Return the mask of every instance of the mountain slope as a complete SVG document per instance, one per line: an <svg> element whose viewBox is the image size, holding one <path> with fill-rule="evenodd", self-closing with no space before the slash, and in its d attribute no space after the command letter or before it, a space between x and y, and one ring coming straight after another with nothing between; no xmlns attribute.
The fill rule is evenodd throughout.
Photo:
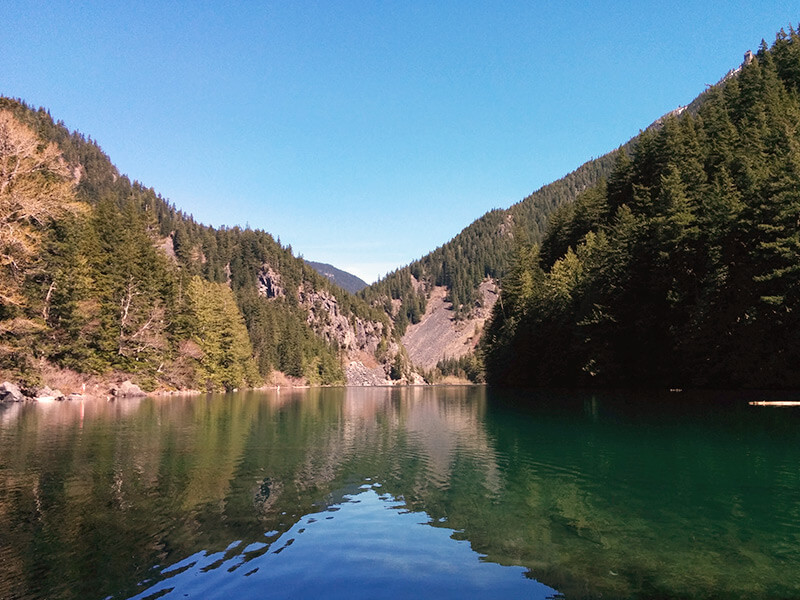
<svg viewBox="0 0 800 600"><path fill-rule="evenodd" d="M524 243L547 243L544 232L562 227L564 215L559 209L571 206L581 194L605 182L614 171L621 152L632 153L642 137L637 136L614 151L588 162L559 180L543 187L507 209L495 209L482 216L448 242L422 258L394 272L362 291L360 295L374 306L382 306L392 318L398 332L404 333L409 324L419 324L433 291L441 287L446 290L446 303L437 303L437 310L446 312L439 318L426 321L433 323L451 322L447 336L453 336L463 320L473 329L483 323L480 313L486 308L479 287L486 278L498 286L512 266L516 237ZM658 132L670 118L680 115L696 115L712 95L710 91L704 91L688 105L679 108L656 120L643 131ZM430 341L423 364L429 365L434 355L440 360L452 357L443 337L423 334L423 325L415 328L415 336L424 337ZM739 74L742 66L727 73L719 85ZM588 218L585 214L575 218Z"/></svg>
<svg viewBox="0 0 800 600"><path fill-rule="evenodd" d="M573 201L583 191L595 185L612 171L615 159L613 152L586 163L561 179L543 187L507 209L495 209L486 213L445 244L411 264L394 272L360 292L360 296L374 306L383 308L392 318L396 331L403 336L411 324L414 339L426 339L424 358L417 352L408 353L413 363L427 369L446 359L462 356L472 348L462 347L456 354L450 342L464 330L477 331L471 343L480 337L486 314L493 307L486 302L493 297L480 291L483 284L497 286L510 265L516 234L538 242L542 239L550 216L557 208ZM442 301L436 303L435 311L443 314L434 316L431 310L422 324L428 303L437 290L446 290ZM424 331L435 322L439 334ZM404 336L404 343L417 344Z"/></svg>
<svg viewBox="0 0 800 600"><path fill-rule="evenodd" d="M755 57L704 94L701 105L640 134L630 154L622 151L606 184L598 185L555 216L541 246L521 245L485 338L486 374L492 383L532 385L606 385L621 386L798 388L800 345L800 144L800 35L781 32L770 50L764 43Z"/></svg>
<svg viewBox="0 0 800 600"><path fill-rule="evenodd" d="M375 380L386 381L400 349L393 336L391 323L384 314L334 285L263 231L205 227L162 199L154 191L120 174L97 144L55 122L45 110L34 111L21 102L0 97L0 230L5 234L0 269L0 375L35 385L47 370L68 369L104 377L127 374L146 387L202 387L230 389L244 384L259 385L276 371L314 383L345 383L348 369L363 359L370 362Z"/></svg>
<svg viewBox="0 0 800 600"><path fill-rule="evenodd" d="M498 297L498 289L492 280L487 279L479 287L481 303L471 314L469 318L461 319L455 318L451 303L446 300L446 288L438 285L432 289L428 298L425 312L418 323L409 325L401 339L411 361L415 365L427 371L434 370L443 359L459 359L474 352L482 333L484 325Z"/></svg>

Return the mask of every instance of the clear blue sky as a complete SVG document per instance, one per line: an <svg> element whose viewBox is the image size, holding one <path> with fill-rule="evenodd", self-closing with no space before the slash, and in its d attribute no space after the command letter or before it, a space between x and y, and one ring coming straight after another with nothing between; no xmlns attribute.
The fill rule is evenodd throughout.
<svg viewBox="0 0 800 600"><path fill-rule="evenodd" d="M371 281L441 245L488 209L510 205L590 159L612 150L664 113L686 103L741 62L744 51L756 48L763 37L771 44L778 29L800 21L800 2L761 0L706 2L439 1L211 2L89 2L0 0L0 93L49 109L55 118L97 140L121 171L155 190L203 223L265 229L308 259L331 263Z"/></svg>

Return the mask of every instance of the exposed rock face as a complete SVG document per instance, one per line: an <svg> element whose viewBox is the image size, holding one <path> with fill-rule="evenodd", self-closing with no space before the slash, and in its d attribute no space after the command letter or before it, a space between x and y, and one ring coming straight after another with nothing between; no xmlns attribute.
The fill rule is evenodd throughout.
<svg viewBox="0 0 800 600"><path fill-rule="evenodd" d="M681 114L687 110L687 106L679 106L679 107L669 112L658 119L651 124L647 129L658 130L662 128L667 119L681 115Z"/></svg>
<svg viewBox="0 0 800 600"><path fill-rule="evenodd" d="M307 321L314 331L328 342L336 345L349 353L356 351L362 351L373 355L377 349L383 335L383 323L370 321L356 317L351 320L340 311L338 301L335 296L326 290L316 290L306 291L302 286L299 291L300 302L308 311Z"/></svg>
<svg viewBox="0 0 800 600"><path fill-rule="evenodd" d="M497 230L497 234L502 237L506 236L513 237L514 221L513 213L509 211L505 216L502 221Z"/></svg>
<svg viewBox="0 0 800 600"><path fill-rule="evenodd" d="M173 263L177 263L177 257L175 252L174 241L174 232L171 232L168 236L161 241L157 246Z"/></svg>
<svg viewBox="0 0 800 600"><path fill-rule="evenodd" d="M387 385L391 383L387 378L384 369L380 366L370 368L360 361L354 360L348 362L345 368L347 384L351 386L374 386Z"/></svg>
<svg viewBox="0 0 800 600"><path fill-rule="evenodd" d="M5 382L0 385L0 402L21 402L25 400L25 398L18 386L9 382Z"/></svg>
<svg viewBox="0 0 800 600"><path fill-rule="evenodd" d="M302 284L297 288L297 297L299 304L307 313L306 322L314 332L328 343L344 352L345 360L345 372L348 385L391 385L397 383L409 383L404 376L396 382L389 377L395 359L402 351L401 346L391 339L385 339L387 334L384 323L343 313L335 295L326 289L317 290ZM267 299L287 296L287 291L281 280L280 274L265 262L258 274L259 293ZM419 383L421 378L412 376L412 383ZM374 358L378 352L380 346L380 360Z"/></svg>
<svg viewBox="0 0 800 600"><path fill-rule="evenodd" d="M445 300L446 288L439 286L432 289L423 317L420 322L408 327L402 341L410 359L414 365L426 369L431 369L443 358L459 358L474 350L480 340L485 322L490 315L493 307L498 298L498 289L493 280L487 279L479 285L480 305L474 308L469 318L460 320L455 319L451 304Z"/></svg>
<svg viewBox="0 0 800 600"><path fill-rule="evenodd" d="M258 274L258 290L261 295L268 298L284 297L286 293L284 288L281 284L280 274L272 268L269 264L265 263L262 266Z"/></svg>
<svg viewBox="0 0 800 600"><path fill-rule="evenodd" d="M349 318L341 312L337 298L327 290L306 290L302 285L297 293L300 303L308 312L307 323L315 332L329 343L337 346L346 353L345 371L348 385L390 385L394 383L389 377L390 367L400 349L399 345L392 341L388 342L380 362L374 358L384 336L384 323L353 317Z"/></svg>

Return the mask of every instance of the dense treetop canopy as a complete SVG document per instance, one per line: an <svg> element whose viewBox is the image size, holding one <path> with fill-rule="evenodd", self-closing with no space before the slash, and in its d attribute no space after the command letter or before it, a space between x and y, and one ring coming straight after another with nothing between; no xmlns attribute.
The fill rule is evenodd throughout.
<svg viewBox="0 0 800 600"><path fill-rule="evenodd" d="M484 344L487 377L494 383L536 385L603 385L753 387L797 387L800 346L800 200L800 36L781 31L771 49L764 43L752 62L707 91L688 111L642 133L630 148L618 151L609 177L557 211L540 245L517 239L514 265L509 271Z"/></svg>

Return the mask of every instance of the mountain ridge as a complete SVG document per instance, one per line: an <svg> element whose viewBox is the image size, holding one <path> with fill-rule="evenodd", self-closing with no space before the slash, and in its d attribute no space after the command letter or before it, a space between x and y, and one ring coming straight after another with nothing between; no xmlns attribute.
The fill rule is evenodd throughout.
<svg viewBox="0 0 800 600"><path fill-rule="evenodd" d="M0 268L0 371L24 380L42 377L37 361L97 373L122 372L138 377L144 386L231 388L266 380L274 371L312 383L376 384L420 381L414 361L423 362L428 373L465 354L443 341L473 326L468 348L473 349L491 299L478 291L482 285L496 286L508 276L518 244L543 242L543 252L559 252L552 230L574 226L575 215L560 211L602 184L618 170L620 157L634 151L645 132L663 129L681 111L693 116L712 93L708 89L689 104L661 118L617 149L590 161L505 209L491 209L440 247L351 296L326 271L331 265L305 262L265 232L237 227L215 229L200 224L147 187L121 174L95 142L55 121L45 109L34 110L22 102L0 97L5 135L36 136L39 148L27 157L6 149L0 159L8 164L25 160L45 161L48 177L15 180L20 190L47 195L60 198L51 215L21 219L13 212L0 214L0 218L19 227ZM407 352L401 341L411 325L413 336L436 348L422 360L418 352ZM214 358L227 338L238 340L237 358ZM420 335L427 323L437 323L442 335ZM206 335L205 326L218 329L219 339ZM737 69L720 81L737 81ZM221 332L222 314L232 330ZM427 310L435 291L436 305ZM233 373L221 365L237 365Z"/></svg>
<svg viewBox="0 0 800 600"><path fill-rule="evenodd" d="M622 150L608 179L556 213L541 245L521 244L485 337L484 352L489 382L496 384L534 386L589 386L691 388L797 388L800 383L796 367L800 358L796 341L800 326L800 143L800 35L792 28L790 35L781 30L771 48L763 42L757 54L746 53L744 65L704 92L700 103L641 133L630 154Z"/></svg>
<svg viewBox="0 0 800 600"><path fill-rule="evenodd" d="M332 282L352 294L356 294L368 286L368 284L360 278L348 272L338 268L330 264L312 261L304 259L307 264L314 268L317 272L326 277Z"/></svg>

